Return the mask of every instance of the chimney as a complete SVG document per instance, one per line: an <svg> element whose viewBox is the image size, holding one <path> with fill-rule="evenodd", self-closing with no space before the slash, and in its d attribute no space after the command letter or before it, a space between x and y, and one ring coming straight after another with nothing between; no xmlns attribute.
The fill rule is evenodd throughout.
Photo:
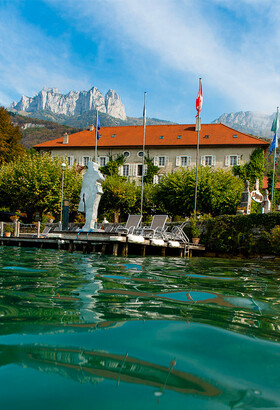
<svg viewBox="0 0 280 410"><path fill-rule="evenodd" d="M69 142L69 136L67 132L63 135L63 144L68 144Z"/></svg>
<svg viewBox="0 0 280 410"><path fill-rule="evenodd" d="M93 131L94 131L94 125L92 124L90 124L90 129L88 130Z"/></svg>

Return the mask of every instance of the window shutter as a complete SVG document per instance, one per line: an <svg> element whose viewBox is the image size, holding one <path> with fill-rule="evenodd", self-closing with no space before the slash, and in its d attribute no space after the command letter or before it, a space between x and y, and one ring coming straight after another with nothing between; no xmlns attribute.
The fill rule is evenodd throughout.
<svg viewBox="0 0 280 410"><path fill-rule="evenodd" d="M180 166L180 159L181 157L180 156L176 156L176 166Z"/></svg>
<svg viewBox="0 0 280 410"><path fill-rule="evenodd" d="M237 165L240 165L241 156L239 155L237 155Z"/></svg>
<svg viewBox="0 0 280 410"><path fill-rule="evenodd" d="M153 182L154 184L158 184L158 175L154 175L153 178Z"/></svg>
<svg viewBox="0 0 280 410"><path fill-rule="evenodd" d="M147 164L144 164L144 176L147 175L147 168L148 168Z"/></svg>
<svg viewBox="0 0 280 410"><path fill-rule="evenodd" d="M109 160L109 157L105 157L105 166L108 162Z"/></svg>
<svg viewBox="0 0 280 410"><path fill-rule="evenodd" d="M169 162L169 157L167 156L165 156L165 166L167 166Z"/></svg>
<svg viewBox="0 0 280 410"><path fill-rule="evenodd" d="M213 162L212 165L215 166L216 164L216 157L214 154L212 157Z"/></svg>
<svg viewBox="0 0 280 410"><path fill-rule="evenodd" d="M123 166L119 166L118 168L119 172L119 175L122 176L123 176Z"/></svg>
<svg viewBox="0 0 280 410"><path fill-rule="evenodd" d="M137 176L137 172L138 164L129 164L129 172L131 173L128 173L132 176Z"/></svg>
<svg viewBox="0 0 280 410"><path fill-rule="evenodd" d="M201 165L204 166L205 166L205 156L201 156Z"/></svg>
<svg viewBox="0 0 280 410"><path fill-rule="evenodd" d="M155 156L154 159L154 165L157 166L158 166L159 162L159 160L158 156Z"/></svg>
<svg viewBox="0 0 280 410"><path fill-rule="evenodd" d="M225 157L225 166L229 166L230 164L230 157L231 156L227 155Z"/></svg>
<svg viewBox="0 0 280 410"><path fill-rule="evenodd" d="M83 157L79 157L78 162L79 165L83 165Z"/></svg>
<svg viewBox="0 0 280 410"><path fill-rule="evenodd" d="M190 166L191 164L191 156L188 156L187 159L187 166Z"/></svg>

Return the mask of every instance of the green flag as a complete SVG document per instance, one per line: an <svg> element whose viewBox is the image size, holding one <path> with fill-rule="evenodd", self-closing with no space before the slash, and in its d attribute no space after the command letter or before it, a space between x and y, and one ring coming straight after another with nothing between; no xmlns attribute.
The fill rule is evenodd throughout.
<svg viewBox="0 0 280 410"><path fill-rule="evenodd" d="M278 108L277 111L275 119L274 119L272 124L271 131L275 133L276 134L279 127L279 117Z"/></svg>

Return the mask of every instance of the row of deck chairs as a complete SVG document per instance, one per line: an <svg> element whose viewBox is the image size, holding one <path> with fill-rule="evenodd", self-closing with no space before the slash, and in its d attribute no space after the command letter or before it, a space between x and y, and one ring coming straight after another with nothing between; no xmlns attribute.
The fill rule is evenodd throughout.
<svg viewBox="0 0 280 410"><path fill-rule="evenodd" d="M113 224L109 224L105 229L106 232L116 232L122 234L131 234L140 236L151 239L154 238L162 239L165 241L179 241L184 243L188 243L189 239L185 233L184 229L186 222L179 225L173 226L171 230L168 230L166 223L168 216L166 215L154 215L150 226L140 227L141 215L129 215L125 226L117 226Z"/></svg>

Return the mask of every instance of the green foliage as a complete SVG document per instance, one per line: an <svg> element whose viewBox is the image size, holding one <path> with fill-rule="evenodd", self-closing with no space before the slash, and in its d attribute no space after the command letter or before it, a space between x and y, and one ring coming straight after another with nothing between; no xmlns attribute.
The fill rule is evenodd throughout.
<svg viewBox="0 0 280 410"><path fill-rule="evenodd" d="M23 146L20 143L22 135L18 126L14 126L11 122L10 117L6 109L0 106L0 164L4 164L9 162L13 160L22 154L24 150Z"/></svg>
<svg viewBox="0 0 280 410"><path fill-rule="evenodd" d="M216 252L219 254L224 253L236 255L241 254L246 256L253 254L277 253L277 245L274 247L272 244L273 240L277 244L277 236L280 230L274 230L275 226L280 224L280 214L272 213L268 214L232 215L225 215L214 218L210 218L206 223L203 231L202 240L208 250ZM274 236L269 234L270 230L274 232Z"/></svg>
<svg viewBox="0 0 280 410"><path fill-rule="evenodd" d="M143 220L147 221L150 218L151 214L154 214L156 210L155 205L155 199L156 185L145 183L144 182L143 189ZM136 202L134 206L131 210L134 214L139 214L141 210L141 186L137 186L137 198Z"/></svg>
<svg viewBox="0 0 280 410"><path fill-rule="evenodd" d="M193 215L190 219L191 232L192 238L198 238L200 235L201 231L198 224L198 219L194 216Z"/></svg>
<svg viewBox="0 0 280 410"><path fill-rule="evenodd" d="M144 160L147 167L147 171L145 176L144 177L144 182L149 184L153 184L153 177L158 173L159 169L159 167L153 164L153 158L150 158L149 153L145 156Z"/></svg>
<svg viewBox="0 0 280 410"><path fill-rule="evenodd" d="M113 155L110 154L109 156L109 160L105 166L104 167L100 167L100 171L103 175L114 176L116 176L115 177L119 175L119 167L123 165L125 162L125 156L122 154L117 154L115 159L114 160Z"/></svg>
<svg viewBox="0 0 280 410"><path fill-rule="evenodd" d="M240 179L232 175L230 170L215 169L208 167L200 167L198 170L198 183L197 202L199 211L205 213L210 213L214 215L235 213L240 200L240 196L243 189L243 184ZM194 206L196 168L190 169L181 169L171 174L166 175L160 182L157 187L156 194L156 203L158 207L172 216L178 215L182 216L189 215L193 212Z"/></svg>
<svg viewBox="0 0 280 410"><path fill-rule="evenodd" d="M12 233L14 230L14 226L11 224L5 224L4 227L4 231L7 232L8 232Z"/></svg>
<svg viewBox="0 0 280 410"><path fill-rule="evenodd" d="M38 154L26 153L14 161L1 167L0 172L0 206L4 206L9 203L11 209L20 209L26 212L30 220L34 212L45 213L49 211L56 215L60 215L62 182L61 160L57 158L52 158L48 155L42 156ZM75 167L69 168L67 166L64 176L64 197L70 200L70 212L75 211L79 202L82 177L77 171Z"/></svg>
<svg viewBox="0 0 280 410"><path fill-rule="evenodd" d="M267 237L272 248L274 252L274 253L279 254L280 252L280 225L276 225L275 227L271 229L271 232L267 234Z"/></svg>
<svg viewBox="0 0 280 410"><path fill-rule="evenodd" d="M262 184L264 174L265 164L264 155L264 151L262 148L258 148L253 151L250 157L250 161L242 166L234 166L233 169L234 174L240 177L244 182L249 179L250 189L254 186L258 178L260 182L260 187Z"/></svg>
<svg viewBox="0 0 280 410"><path fill-rule="evenodd" d="M106 215L110 219L114 219L114 222L118 222L120 217L127 215L134 206L136 202L137 198L137 188L135 184L127 181L123 178L119 176L109 175L102 184L103 190L104 192L101 198L99 210L100 214Z"/></svg>

